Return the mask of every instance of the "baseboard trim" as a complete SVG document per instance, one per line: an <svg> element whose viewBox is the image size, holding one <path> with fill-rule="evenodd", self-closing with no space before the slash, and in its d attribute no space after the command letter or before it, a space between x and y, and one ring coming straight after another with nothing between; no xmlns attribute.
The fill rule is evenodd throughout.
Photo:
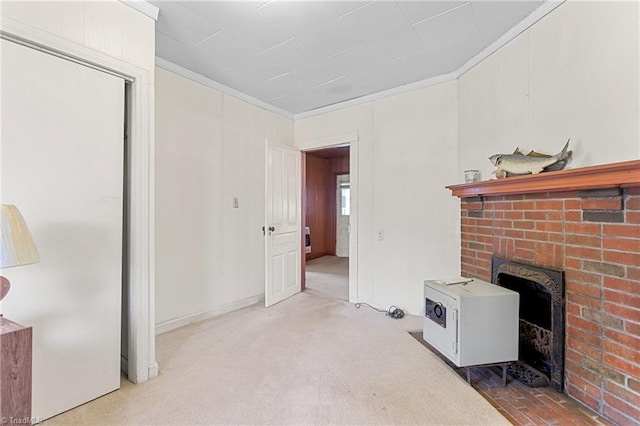
<svg viewBox="0 0 640 426"><path fill-rule="evenodd" d="M155 334L157 335L197 322L201 321L239 309L264 301L264 294L260 294L232 302L209 309L169 320L157 323L155 327Z"/></svg>
<svg viewBox="0 0 640 426"><path fill-rule="evenodd" d="M149 366L149 379L157 377L159 374L159 365L156 361Z"/></svg>

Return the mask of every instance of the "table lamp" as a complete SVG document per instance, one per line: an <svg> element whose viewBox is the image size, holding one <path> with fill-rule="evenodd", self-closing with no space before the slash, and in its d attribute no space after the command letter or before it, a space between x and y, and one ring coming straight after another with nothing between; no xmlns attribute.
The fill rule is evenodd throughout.
<svg viewBox="0 0 640 426"><path fill-rule="evenodd" d="M0 204L0 268L5 268L31 264L39 261L39 255L30 233L22 216L17 207L13 205ZM6 296L10 288L10 284L9 280L0 275L0 301Z"/></svg>

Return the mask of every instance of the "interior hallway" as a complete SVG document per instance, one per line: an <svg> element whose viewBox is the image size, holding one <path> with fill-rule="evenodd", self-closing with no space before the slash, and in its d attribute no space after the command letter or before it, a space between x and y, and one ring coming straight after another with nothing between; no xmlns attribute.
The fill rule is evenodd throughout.
<svg viewBox="0 0 640 426"><path fill-rule="evenodd" d="M349 289L349 257L324 256L306 262L306 290L318 295L348 301Z"/></svg>

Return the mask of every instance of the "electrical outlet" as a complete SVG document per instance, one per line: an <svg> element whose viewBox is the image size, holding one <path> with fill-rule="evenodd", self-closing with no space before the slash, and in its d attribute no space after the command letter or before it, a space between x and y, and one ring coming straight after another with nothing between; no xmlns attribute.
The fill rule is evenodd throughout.
<svg viewBox="0 0 640 426"><path fill-rule="evenodd" d="M378 230L377 233L377 240L382 241L384 240L384 230Z"/></svg>
<svg viewBox="0 0 640 426"><path fill-rule="evenodd" d="M238 197L233 197L233 202L232 207L235 208L239 208L239 201Z"/></svg>

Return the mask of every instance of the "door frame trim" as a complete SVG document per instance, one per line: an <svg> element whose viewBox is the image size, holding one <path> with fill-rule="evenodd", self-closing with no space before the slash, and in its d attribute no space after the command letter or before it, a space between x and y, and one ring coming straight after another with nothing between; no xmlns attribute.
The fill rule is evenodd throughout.
<svg viewBox="0 0 640 426"><path fill-rule="evenodd" d="M128 257L129 300L128 313L129 317L128 340L129 346L128 379L134 383L140 383L158 375L158 366L155 355L155 338L154 329L155 317L154 294L155 279L154 186L153 105L154 93L152 73L138 66L48 33L7 17L3 16L0 25L0 38L102 71L125 79L130 86L129 112L130 178L129 182L130 208L124 218L129 224Z"/></svg>
<svg viewBox="0 0 640 426"><path fill-rule="evenodd" d="M337 258L338 254L338 238L339 218L340 214L339 213L341 209L341 204L339 192L338 192L340 188L338 184L338 178L341 176L349 176L349 185L350 183L350 173L337 172L333 173L334 192L334 196L336 203L336 207L334 212L335 220L335 231L333 237L335 240L335 249L334 251ZM349 245L349 241L347 239L347 245ZM350 225L350 219L349 221L349 227ZM350 250L347 248L347 252ZM351 216L351 214L348 215Z"/></svg>
<svg viewBox="0 0 640 426"><path fill-rule="evenodd" d="M356 131L318 139L296 142L295 145L301 150L303 155L320 149L333 148L344 146L350 146L349 152L351 196L352 202L350 220L351 232L349 235L349 302L354 303L359 302L358 289L358 246L359 200L358 196L359 190L359 171L358 167L359 153L358 147L359 137L359 132ZM302 273L304 273L306 260L303 254L301 261L302 263ZM306 188L302 187L303 194L306 195ZM304 227L301 231L304 240ZM303 225L306 218L302 217Z"/></svg>

